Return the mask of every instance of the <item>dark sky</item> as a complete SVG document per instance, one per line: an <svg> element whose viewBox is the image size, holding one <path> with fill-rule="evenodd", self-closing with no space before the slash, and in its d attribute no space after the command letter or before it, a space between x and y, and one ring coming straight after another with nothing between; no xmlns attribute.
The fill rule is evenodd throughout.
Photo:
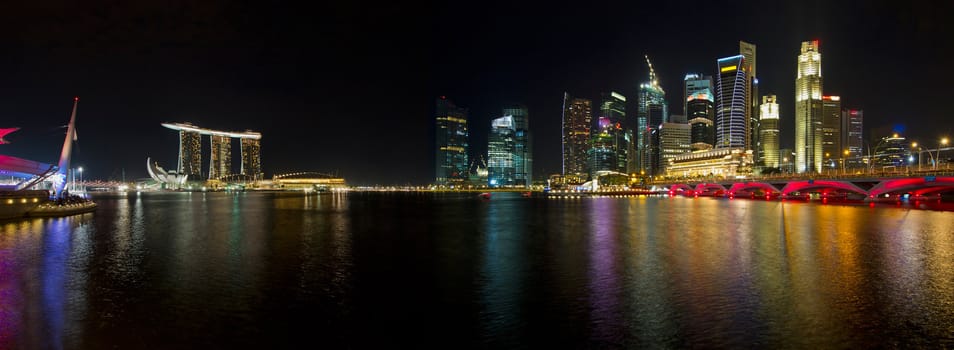
<svg viewBox="0 0 954 350"><path fill-rule="evenodd" d="M737 54L739 39L757 44L760 93L777 93L781 104L783 147L792 145L795 62L801 40L820 39L825 92L842 96L844 106L865 109L866 129L886 133L896 129L924 143L943 135L953 136L949 97L954 95L954 25L947 18L954 10L954 1L856 2L801 1L797 2L594 2L530 4L449 1L425 3L315 2L308 7L266 2L206 1L112 1L83 3L17 2L5 5L0 14L0 127L21 127L2 148L3 153L48 162L57 159L73 96L81 96L78 117L79 140L73 164L85 166L87 178L118 178L124 168L128 178L144 177L146 156L174 169L177 153L177 134L158 125L165 121L187 121L209 128L262 131L262 158L266 176L286 171L338 172L353 184L423 184L433 180L433 98L443 94L470 110L473 154L485 153L488 124L506 104L523 103L529 108L537 174L559 172L562 91L596 99L601 91L616 90L631 98L647 75L643 54L650 55L674 113L681 113L682 77L688 72L715 73L715 59Z"/></svg>

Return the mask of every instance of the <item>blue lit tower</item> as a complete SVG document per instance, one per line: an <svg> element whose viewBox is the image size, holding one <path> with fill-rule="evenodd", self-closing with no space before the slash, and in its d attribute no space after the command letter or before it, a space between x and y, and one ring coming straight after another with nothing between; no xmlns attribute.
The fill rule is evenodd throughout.
<svg viewBox="0 0 954 350"><path fill-rule="evenodd" d="M514 106L503 109L503 116L511 116L513 121L514 139L514 153L513 157L514 165L514 185L531 187L532 181L532 136L529 130L528 110L525 106L519 105Z"/></svg>
<svg viewBox="0 0 954 350"><path fill-rule="evenodd" d="M718 59L717 64L719 72L716 85L715 148L722 148L737 147L749 150L750 137L747 133L749 126L749 121L746 114L748 107L748 95L746 91L747 83L746 73L743 67L744 63L744 55L735 56Z"/></svg>
<svg viewBox="0 0 954 350"><path fill-rule="evenodd" d="M467 109L456 107L446 96L441 96L436 101L436 162L436 183L443 185L450 183L459 182L467 179L468 159L468 142Z"/></svg>
<svg viewBox="0 0 954 350"><path fill-rule="evenodd" d="M511 186L516 185L515 175L516 171L515 166L515 151L516 131L513 115L508 115L492 120L490 133L488 137L488 185L492 187Z"/></svg>
<svg viewBox="0 0 954 350"><path fill-rule="evenodd" d="M637 154L634 160L637 165L631 169L629 173L641 172L647 174L653 174L655 170L653 164L658 162L657 147L653 147L653 132L665 119L668 114L668 105L665 99L665 92L659 85L653 67L647 55L646 60L649 70L649 81L639 85L639 91L637 113L636 148Z"/></svg>

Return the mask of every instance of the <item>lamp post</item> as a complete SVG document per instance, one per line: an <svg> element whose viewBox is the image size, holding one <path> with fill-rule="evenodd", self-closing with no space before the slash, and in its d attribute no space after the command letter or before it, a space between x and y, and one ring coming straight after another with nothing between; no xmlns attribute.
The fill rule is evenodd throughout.
<svg viewBox="0 0 954 350"><path fill-rule="evenodd" d="M919 147L917 142L912 142L911 146L912 148L916 148L918 151L918 163L919 161L918 168L919 173L922 169L922 164L921 157L922 151L921 147Z"/></svg>
<svg viewBox="0 0 954 350"><path fill-rule="evenodd" d="M843 175L846 175L847 174L846 169L846 165L847 159L850 154L850 151L847 149L846 148L843 152L844 158L843 156L841 160L842 166L842 171Z"/></svg>
<svg viewBox="0 0 954 350"><path fill-rule="evenodd" d="M945 146L947 145L949 140L948 139L947 137L943 137L940 141L940 146L938 147L937 154L937 162L940 162L941 158L940 159L940 154L941 146Z"/></svg>

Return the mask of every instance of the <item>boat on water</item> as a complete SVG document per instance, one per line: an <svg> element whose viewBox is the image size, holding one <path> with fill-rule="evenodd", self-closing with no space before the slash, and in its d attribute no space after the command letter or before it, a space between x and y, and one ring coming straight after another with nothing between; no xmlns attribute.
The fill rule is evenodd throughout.
<svg viewBox="0 0 954 350"><path fill-rule="evenodd" d="M60 204L52 201L40 205L27 212L25 216L32 217L57 217L75 215L93 212L97 209L97 203L87 200L77 202Z"/></svg>
<svg viewBox="0 0 954 350"><path fill-rule="evenodd" d="M24 190L20 191L0 191L0 220L26 217L27 213L36 208L40 205L49 202L49 192L45 190Z"/></svg>
<svg viewBox="0 0 954 350"><path fill-rule="evenodd" d="M478 196L479 198L489 200L491 197L491 193L487 192L483 192L485 193L480 193Z"/></svg>

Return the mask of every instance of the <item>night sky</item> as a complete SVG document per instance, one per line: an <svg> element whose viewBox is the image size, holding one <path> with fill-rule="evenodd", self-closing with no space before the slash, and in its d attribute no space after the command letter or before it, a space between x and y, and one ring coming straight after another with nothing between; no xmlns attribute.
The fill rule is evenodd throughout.
<svg viewBox="0 0 954 350"><path fill-rule="evenodd" d="M783 148L793 146L795 63L801 41L820 39L825 94L842 96L843 107L864 108L867 140L896 130L923 143L954 134L949 98L954 95L954 20L954 1L852 2L830 4L826 1L772 2L587 2L539 5L493 4L484 1L419 3L319 2L307 7L260 2L192 1L139 2L109 1L92 3L24 2L6 4L0 13L0 127L21 127L0 150L5 154L55 163L74 96L79 96L78 141L72 162L84 166L86 178L119 179L124 168L128 180L144 176L147 156L168 168L175 168L179 135L158 125L162 122L191 122L199 126L227 130L251 129L262 132L262 163L267 177L286 171L316 171L340 174L353 184L425 184L433 180L434 99L442 94L470 110L472 156L485 153L488 124L507 105L518 103L528 106L537 175L560 172L560 133L562 92L597 100L601 91L618 90L634 102L637 85L648 78L643 54L650 55L673 113L682 113L682 78L691 71L714 75L717 58L738 54L739 39L758 45L757 68L761 94L777 93L781 107Z"/></svg>

